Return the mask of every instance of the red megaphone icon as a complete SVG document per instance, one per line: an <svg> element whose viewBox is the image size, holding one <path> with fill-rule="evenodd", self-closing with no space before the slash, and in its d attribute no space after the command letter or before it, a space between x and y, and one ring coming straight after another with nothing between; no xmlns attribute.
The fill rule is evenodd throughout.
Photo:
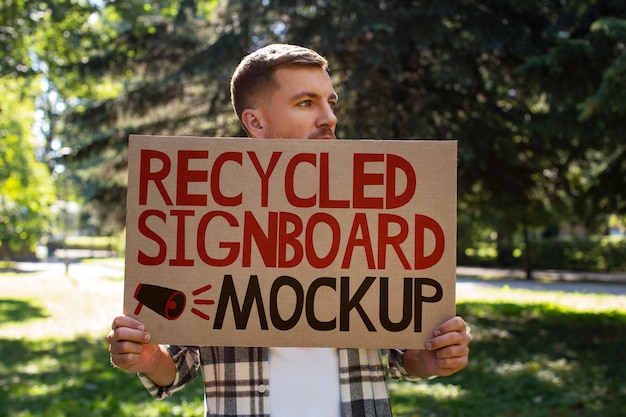
<svg viewBox="0 0 626 417"><path fill-rule="evenodd" d="M139 283L135 291L134 298L140 302L135 310L135 315L139 314L143 305L160 315L169 320L175 320L183 313L186 302L186 298L183 292L169 288L148 284Z"/></svg>

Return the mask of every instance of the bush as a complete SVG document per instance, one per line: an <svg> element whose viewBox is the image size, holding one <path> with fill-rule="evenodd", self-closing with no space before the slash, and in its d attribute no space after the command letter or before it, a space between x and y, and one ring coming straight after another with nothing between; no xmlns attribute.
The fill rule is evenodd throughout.
<svg viewBox="0 0 626 417"><path fill-rule="evenodd" d="M114 252L120 256L123 256L125 252L125 236L123 233L115 236L68 236L65 240L65 248L70 249L98 250ZM63 247L61 242L55 242L55 248Z"/></svg>
<svg viewBox="0 0 626 417"><path fill-rule="evenodd" d="M626 271L626 239L622 237L605 237L593 239L579 239L571 240L545 239L538 241L532 241L531 252L532 268L537 269L547 269L609 272ZM489 243L476 244L476 248L458 248L458 264L468 266L503 267L524 268L523 246L512 248L500 259L507 259L507 265L499 264L495 244Z"/></svg>

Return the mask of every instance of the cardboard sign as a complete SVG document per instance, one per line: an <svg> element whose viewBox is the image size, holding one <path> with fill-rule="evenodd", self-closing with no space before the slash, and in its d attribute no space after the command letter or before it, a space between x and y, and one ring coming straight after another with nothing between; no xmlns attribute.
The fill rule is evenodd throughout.
<svg viewBox="0 0 626 417"><path fill-rule="evenodd" d="M455 315L456 228L456 141L311 140L130 136L125 293L125 313L143 322L156 343L187 345L352 347L375 348L391 347L421 348L437 326Z"/></svg>

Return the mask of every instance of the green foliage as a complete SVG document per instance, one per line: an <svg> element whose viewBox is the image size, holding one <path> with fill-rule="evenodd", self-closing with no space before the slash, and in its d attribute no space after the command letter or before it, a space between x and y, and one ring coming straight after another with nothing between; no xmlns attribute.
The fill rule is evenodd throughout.
<svg viewBox="0 0 626 417"><path fill-rule="evenodd" d="M212 136L242 134L228 104L228 79L239 58L258 45L277 40L308 45L327 55L341 100L339 136L347 138L459 138L459 200L474 219L488 219L504 239L515 236L521 225L541 227L549 216L593 221L600 212L623 211L621 190L616 189L623 175L621 136L624 118L612 117L599 124L593 102L617 117L622 107L605 104L620 99L621 65L622 25L626 10L618 1L592 5L577 1L563 5L548 3L539 8L515 1L501 2L495 7L472 2L425 4L401 1L316 3L301 1L257 3L222 1L219 14L206 21L201 15L185 22L194 31L180 31L172 14L151 15L149 31L144 20L134 18L133 37L121 36L111 56L100 60L105 75L119 71L134 74L121 100L97 103L72 116L72 125L98 126L93 139L84 141L84 151L93 154L105 148L117 151L121 169L127 133L196 134ZM576 209L592 190L605 197L602 210ZM614 183L611 195L603 194L604 187ZM112 189L100 182L94 185L105 190ZM111 166L106 157L100 167ZM613 164L601 162L609 155Z"/></svg>
<svg viewBox="0 0 626 417"><path fill-rule="evenodd" d="M601 239L545 239L532 242L532 263L535 268L540 269L571 270L580 271L618 272L626 270L626 260L623 255L626 251L626 239L617 237L606 237ZM459 248L457 256L458 264L466 266L475 266L496 267L500 266L497 257L498 253L494 243L483 243L475 243L472 248ZM519 268L525 268L525 260L519 255L523 250L511 246L505 250L510 254L508 267Z"/></svg>
<svg viewBox="0 0 626 417"><path fill-rule="evenodd" d="M4 97L0 104L0 173L0 246L4 257L23 247L32 247L47 228L50 206L54 200L49 173L45 165L35 160L35 153L28 131L32 122L33 102L20 98L32 94L27 85L13 78L0 78L0 96Z"/></svg>
<svg viewBox="0 0 626 417"><path fill-rule="evenodd" d="M563 8L565 13L558 20L549 45L519 67L519 72L528 84L534 86L533 90L525 90L536 102L540 97L543 105L532 113L528 128L539 145L537 149L548 154L545 174L562 200L570 199L569 212L573 218L581 219L587 224L594 224L608 213L623 213L626 206L622 177L626 168L626 150L620 138L623 132L624 98L616 92L625 89L626 61L624 57L624 46L626 22L622 3L608 1L599 8L581 1L572 6Z"/></svg>
<svg viewBox="0 0 626 417"><path fill-rule="evenodd" d="M626 214L626 148L623 143L626 76L626 5L622 0L551 2L536 4L512 0L486 4L476 1L430 3L405 0L322 2L304 0L249 2L230 0L176 0L107 2L58 2L11 0L0 6L0 38L7 42L0 59L3 74L25 77L44 75L49 83L49 93L59 95L55 106L48 106L49 140L55 137L76 151L66 161L79 178L94 224L104 232L122 229L125 217L127 136L131 133L178 135L232 136L244 135L229 104L228 82L233 69L243 55L269 42L292 42L315 48L329 58L333 80L341 98L338 133L342 138L459 139L459 172L460 242L476 241L482 227L498 231L498 250L532 231L541 231L557 220L594 227L610 214Z"/></svg>
<svg viewBox="0 0 626 417"><path fill-rule="evenodd" d="M107 251L112 254L114 253L118 256L123 256L125 252L125 233L120 233L113 236L67 236L64 242L65 248L70 249L88 250L91 251Z"/></svg>
<svg viewBox="0 0 626 417"><path fill-rule="evenodd" d="M550 239L539 242L535 245L536 254L533 262L537 268L552 269L564 269L598 271L626 271L626 260L623 255L626 251L626 239L603 238L605 239L582 240L578 239L569 241L555 240Z"/></svg>
<svg viewBox="0 0 626 417"><path fill-rule="evenodd" d="M0 78L7 76L8 74L17 73L23 74L30 72L30 60L28 56L28 35L34 31L36 26L34 19L30 18L31 13L36 14L37 10L35 2L27 0L6 0L0 6Z"/></svg>
<svg viewBox="0 0 626 417"><path fill-rule="evenodd" d="M100 236L93 237L85 236L68 236L65 240L66 247L69 249L79 249L102 250L107 250L112 251L116 245L116 237Z"/></svg>

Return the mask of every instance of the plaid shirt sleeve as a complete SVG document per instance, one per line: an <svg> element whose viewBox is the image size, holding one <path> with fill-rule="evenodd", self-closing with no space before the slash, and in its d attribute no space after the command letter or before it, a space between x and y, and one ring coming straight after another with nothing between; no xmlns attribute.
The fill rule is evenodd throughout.
<svg viewBox="0 0 626 417"><path fill-rule="evenodd" d="M404 355L407 349L389 349L387 352L387 357L388 373L391 379L403 379L415 381L422 378L412 376L408 373L404 367Z"/></svg>
<svg viewBox="0 0 626 417"><path fill-rule="evenodd" d="M339 353L342 415L353 417L391 417L392 415L384 370L381 359L381 352L377 349L350 349L340 348Z"/></svg>
<svg viewBox="0 0 626 417"><path fill-rule="evenodd" d="M176 366L177 370L174 382L168 387L162 387L155 384L148 378L144 375L140 373L138 375L141 382L150 394L156 399L161 400L170 396L174 393L182 389L190 383L197 375L200 364L199 347L175 346L168 346L168 351L172 357Z"/></svg>

